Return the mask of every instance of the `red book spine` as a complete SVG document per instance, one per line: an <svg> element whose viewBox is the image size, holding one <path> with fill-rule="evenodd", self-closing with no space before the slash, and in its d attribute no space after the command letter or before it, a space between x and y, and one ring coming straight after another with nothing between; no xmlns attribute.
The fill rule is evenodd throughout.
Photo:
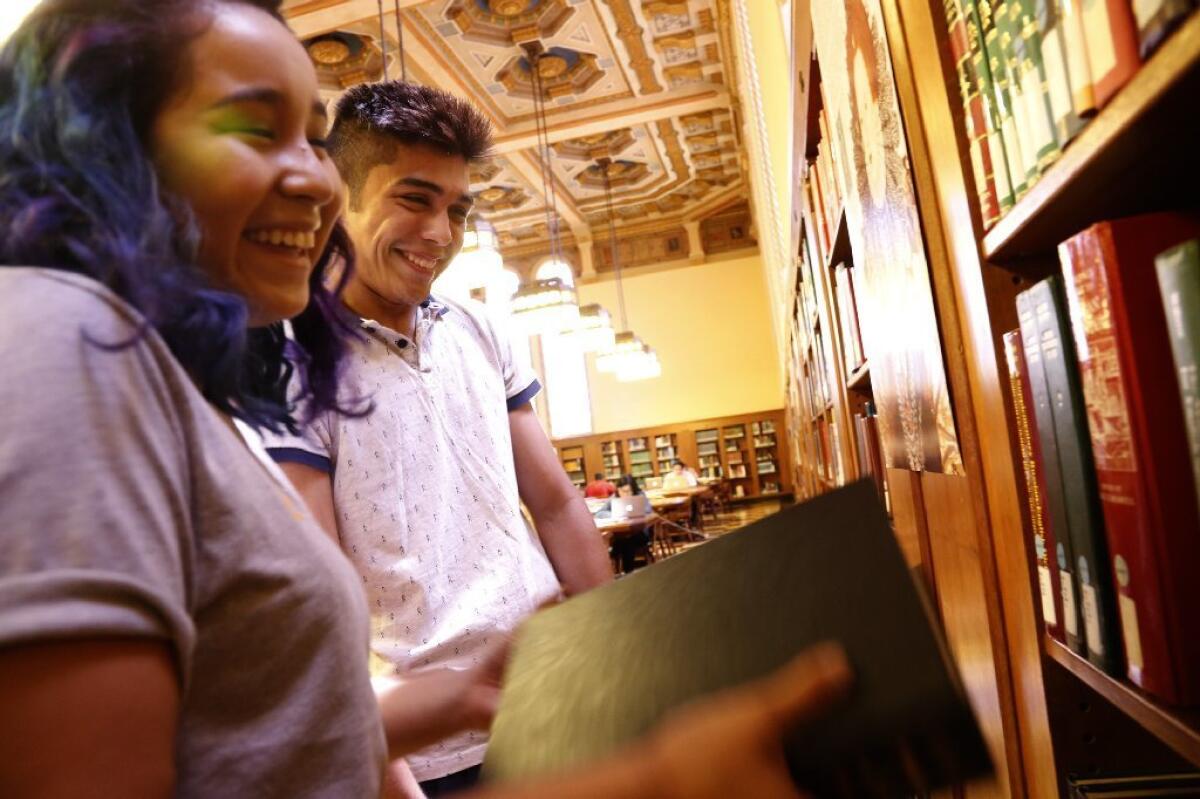
<svg viewBox="0 0 1200 799"><path fill-rule="evenodd" d="M1076 336L1087 345L1079 348L1079 358L1124 640L1129 679L1172 705L1200 703L1200 584L1194 573L1200 558L1200 521L1165 316L1154 277L1154 257L1165 249L1200 234L1200 219L1177 214L1153 214L1096 224L1060 247Z"/></svg>
<svg viewBox="0 0 1200 799"><path fill-rule="evenodd" d="M1093 0L1082 4L1082 19L1096 106L1102 108L1132 76L1138 69L1141 63L1138 42L1138 29L1129 0Z"/></svg>
<svg viewBox="0 0 1200 799"><path fill-rule="evenodd" d="M1060 622L1063 616L1060 576L1055 560L1056 544L1055 534L1046 502L1045 468L1033 410L1034 398L1030 387L1022 337L1019 330L1013 330L1003 337L1011 387L1034 547L1037 583L1042 619L1047 632L1057 640L1066 643L1064 631Z"/></svg>

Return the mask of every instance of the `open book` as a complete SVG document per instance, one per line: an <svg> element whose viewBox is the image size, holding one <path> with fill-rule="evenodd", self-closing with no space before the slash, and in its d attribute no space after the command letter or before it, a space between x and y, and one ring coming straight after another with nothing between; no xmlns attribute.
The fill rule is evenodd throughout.
<svg viewBox="0 0 1200 799"><path fill-rule="evenodd" d="M896 542L872 481L862 481L793 507L534 616L518 633L484 768L485 779L495 781L543 774L602 757L649 730L667 711L694 698L769 673L811 644L831 639L843 644L856 674L852 697L828 716L790 734L785 744L789 765L799 785L821 796L898 796L930 790L990 772L991 763L949 657Z"/></svg>

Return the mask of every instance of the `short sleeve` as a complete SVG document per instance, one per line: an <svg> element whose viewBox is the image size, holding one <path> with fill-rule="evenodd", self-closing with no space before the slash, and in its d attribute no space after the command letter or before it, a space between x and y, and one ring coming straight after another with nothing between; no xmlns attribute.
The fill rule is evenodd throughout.
<svg viewBox="0 0 1200 799"><path fill-rule="evenodd" d="M489 311L483 312L495 342L501 372L505 385L505 391L508 410L513 410L531 401L542 388L530 363L528 347L524 338L517 335L509 321L501 319Z"/></svg>
<svg viewBox="0 0 1200 799"><path fill-rule="evenodd" d="M276 434L268 430L260 430L264 445L271 458L278 463L300 463L331 474L333 470L332 465L335 453L332 443L330 417L330 413L319 413L301 426L297 435L285 431ZM296 415L302 419L306 416L302 408Z"/></svg>
<svg viewBox="0 0 1200 799"><path fill-rule="evenodd" d="M46 277L37 270L5 268L0 277L0 319L5 319L0 348L6 378L0 384L0 543L0 645L112 636L161 639L174 648L182 682L186 686L195 633L189 602L192 530L188 454L176 402L188 379L152 331L128 346L110 346L131 340L137 322L134 312L97 284L72 276Z"/></svg>

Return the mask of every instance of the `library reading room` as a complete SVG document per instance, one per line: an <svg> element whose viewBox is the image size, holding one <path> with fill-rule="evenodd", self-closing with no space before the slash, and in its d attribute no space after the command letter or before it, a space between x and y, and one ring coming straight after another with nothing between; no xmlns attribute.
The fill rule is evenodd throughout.
<svg viewBox="0 0 1200 799"><path fill-rule="evenodd" d="M616 799L1105 799L1200 796L1200 10L1196 0L2 0L0 25L0 797Z"/></svg>

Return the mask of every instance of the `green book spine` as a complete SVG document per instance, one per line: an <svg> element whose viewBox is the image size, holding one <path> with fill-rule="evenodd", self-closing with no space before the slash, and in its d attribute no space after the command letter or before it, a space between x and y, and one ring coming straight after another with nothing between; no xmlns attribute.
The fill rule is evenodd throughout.
<svg viewBox="0 0 1200 799"><path fill-rule="evenodd" d="M985 116L988 148L990 152L998 204L1002 215L1013 206L1015 199L1001 114L980 27L980 20L976 0L963 0L962 6L969 50L968 62L978 84L979 96Z"/></svg>
<svg viewBox="0 0 1200 799"><path fill-rule="evenodd" d="M1197 496L1200 497L1200 372L1200 253L1200 240L1192 240L1164 252L1155 259L1159 287L1163 301L1184 414L1186 430Z"/></svg>
<svg viewBox="0 0 1200 799"><path fill-rule="evenodd" d="M991 76L994 98L999 115L1001 135L1003 139L1007 165L1015 201L1027 191L1026 175L1018 127L1015 115L1016 108L1012 100L1010 81L997 27L997 17L993 0L975 0L979 18L979 27L983 50Z"/></svg>
<svg viewBox="0 0 1200 799"><path fill-rule="evenodd" d="M1034 0L1010 0L1009 6L1010 16L1009 25L1013 39L1013 49L1026 103L1029 130L1039 175L1045 172L1061 153L1061 143L1057 136L1050 99L1043 53L1042 36L1034 18Z"/></svg>
<svg viewBox="0 0 1200 799"><path fill-rule="evenodd" d="M1033 25L1040 34L1041 50L1048 99L1059 145L1063 148L1082 128L1085 122L1074 107L1068 60L1065 25L1061 10L1061 0L1032 0Z"/></svg>
<svg viewBox="0 0 1200 799"><path fill-rule="evenodd" d="M949 35L950 45L964 118L964 126L968 143L971 163L981 215L985 228L991 227L1001 214L997 192L994 162L988 138L988 122L977 79L971 61L966 22L960 0L944 0L943 4Z"/></svg>
<svg viewBox="0 0 1200 799"><path fill-rule="evenodd" d="M1030 288L1039 333L1043 366L1052 402L1053 425L1061 469L1069 536L1075 556L1075 573L1088 660L1109 674L1120 678L1126 671L1099 492L1075 350L1059 277L1053 276Z"/></svg>
<svg viewBox="0 0 1200 799"><path fill-rule="evenodd" d="M984 42L997 53L997 57L1003 62L1017 139L1022 173L1026 190L1032 187L1038 176L1036 135L1034 131L1019 67L1020 63L1016 53L1013 27L1011 23L1011 6L1019 0L996 0L992 6L994 25L993 30Z"/></svg>
<svg viewBox="0 0 1200 799"><path fill-rule="evenodd" d="M1052 397L1043 365L1041 338L1035 311L1036 300L1031 290L1019 294L1016 302L1033 406L1029 412L1033 415L1041 452L1045 489L1045 504L1055 536L1055 551L1048 556L1057 564L1060 577L1060 592L1063 609L1062 627L1068 647L1081 656L1086 656L1074 551L1070 537L1064 481L1054 426Z"/></svg>

